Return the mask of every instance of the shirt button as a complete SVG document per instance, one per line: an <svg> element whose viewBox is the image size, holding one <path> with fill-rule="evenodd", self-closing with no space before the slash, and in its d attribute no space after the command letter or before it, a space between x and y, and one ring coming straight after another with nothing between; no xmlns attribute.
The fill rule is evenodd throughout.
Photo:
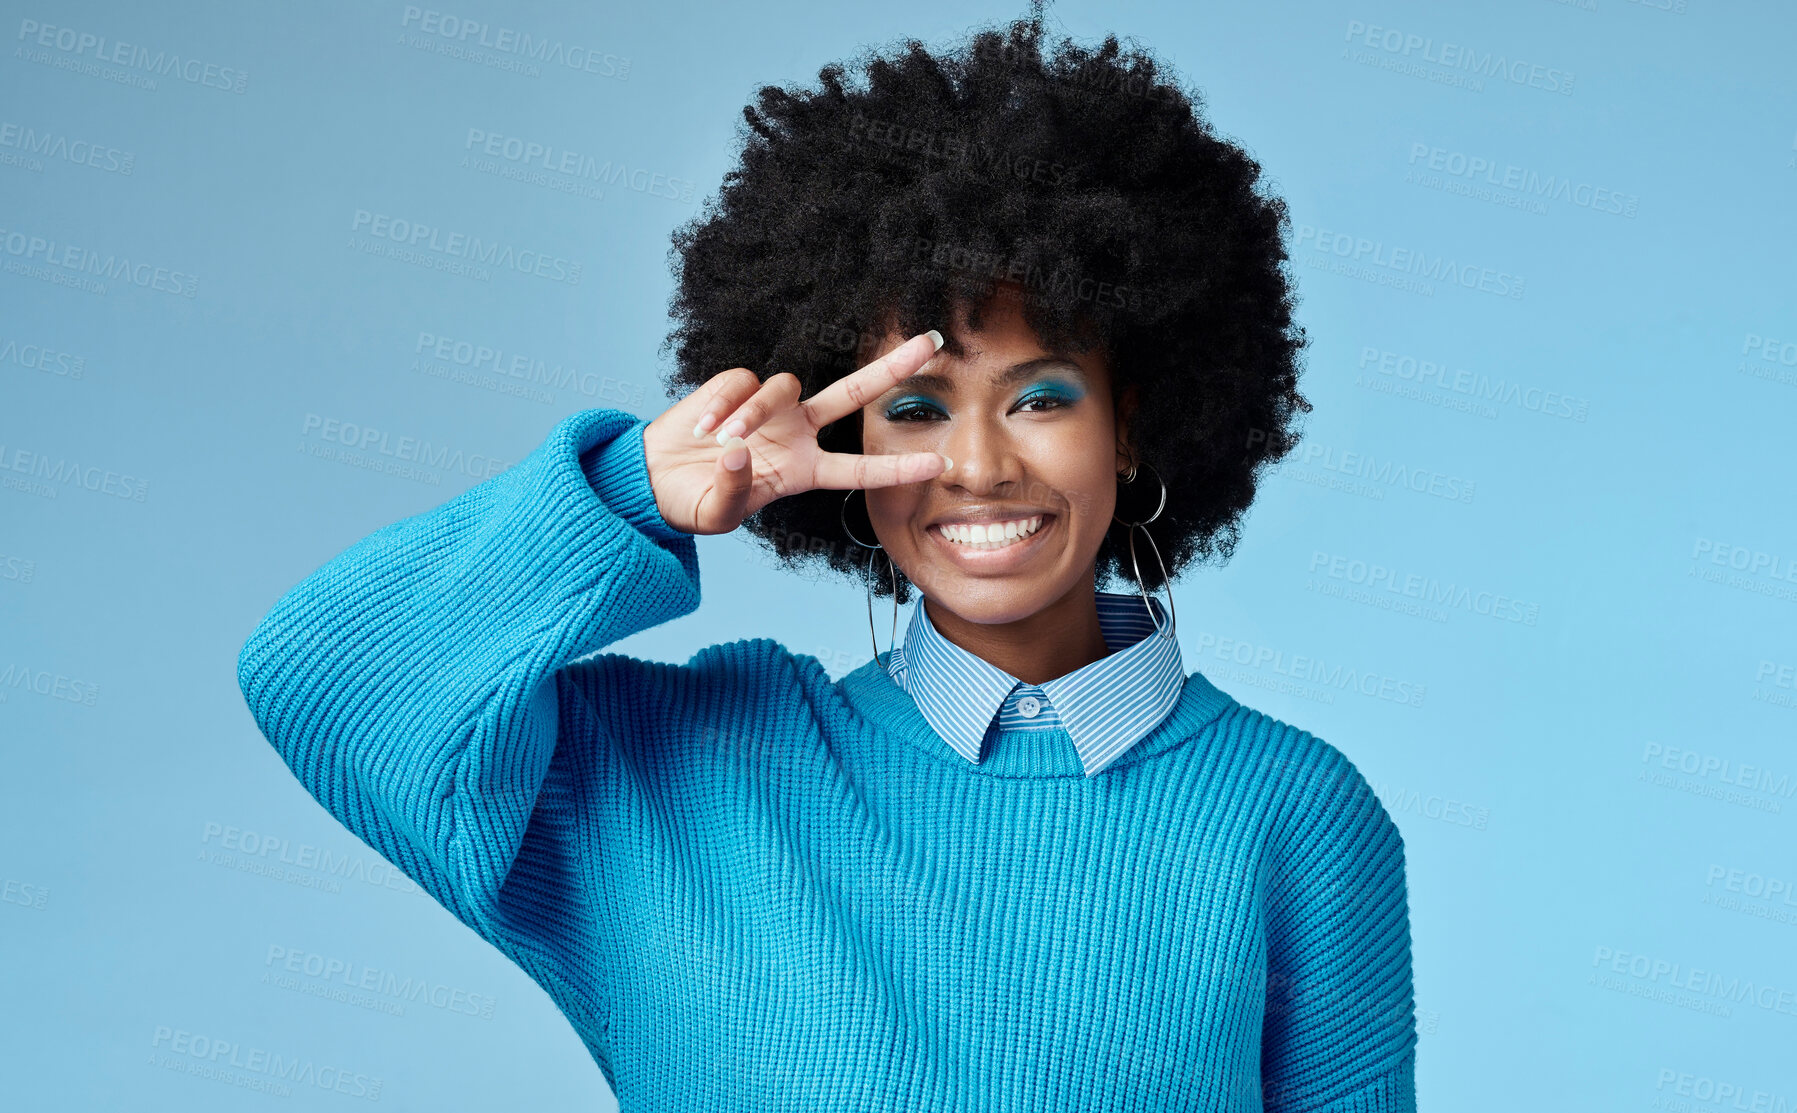
<svg viewBox="0 0 1797 1113"><path fill-rule="evenodd" d="M1018 711L1026 718L1035 718L1041 709L1041 702L1035 696L1023 696L1018 703Z"/></svg>

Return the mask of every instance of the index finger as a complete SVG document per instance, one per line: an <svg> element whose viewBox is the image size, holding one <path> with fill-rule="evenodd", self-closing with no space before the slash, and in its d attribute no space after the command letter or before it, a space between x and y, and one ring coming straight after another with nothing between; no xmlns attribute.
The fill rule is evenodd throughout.
<svg viewBox="0 0 1797 1113"><path fill-rule="evenodd" d="M879 488L924 481L942 473L952 462L936 452L920 451L895 454L866 454L824 452L819 455L813 481L814 488L831 489Z"/></svg>
<svg viewBox="0 0 1797 1113"><path fill-rule="evenodd" d="M831 384L812 397L799 403L815 428L820 428L864 407L899 381L919 370L942 347L943 339L939 331L933 329L911 338L887 354Z"/></svg>

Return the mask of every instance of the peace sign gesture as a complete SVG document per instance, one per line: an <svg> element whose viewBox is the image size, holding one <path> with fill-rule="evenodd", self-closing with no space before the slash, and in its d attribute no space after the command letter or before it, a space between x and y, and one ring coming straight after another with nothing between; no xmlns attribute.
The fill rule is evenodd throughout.
<svg viewBox="0 0 1797 1113"><path fill-rule="evenodd" d="M801 402L799 378L783 371L763 382L750 370L738 367L719 373L649 423L643 432L647 470L659 512L670 526L691 534L719 534L736 529L743 519L775 499L814 489L875 488L928 480L953 465L949 459L934 452L876 455L824 452L817 443L818 430L858 410L927 363L943 343L940 333L933 329L908 341Z"/></svg>

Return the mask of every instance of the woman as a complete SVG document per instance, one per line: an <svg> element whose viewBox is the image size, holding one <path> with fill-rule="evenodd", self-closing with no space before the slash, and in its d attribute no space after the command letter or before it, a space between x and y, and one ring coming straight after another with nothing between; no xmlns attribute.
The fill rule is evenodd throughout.
<svg viewBox="0 0 1797 1113"><path fill-rule="evenodd" d="M1260 468L1290 450L1300 332L1291 328L1280 202L1254 193L1255 163L1211 134L1145 55L1067 45L1043 58L1039 15L938 58L921 47L867 63L865 89L828 66L817 91L762 90L741 160L712 211L680 233L676 403L650 422L601 408L566 417L522 464L436 508L369 535L283 596L242 649L239 683L262 730L319 803L541 983L576 1026L623 1109L1190 1109L1376 1113L1414 1109L1414 1029L1403 842L1352 762L1324 741L1240 704L1180 663L1173 609L1151 596L1196 556L1229 552ZM680 666L595 651L699 605L696 537L743 525L782 555L864 576L869 592L923 595L900 644L835 682L819 663L766 637L707 646ZM1100 576L1122 576L1130 590L1099 592Z"/></svg>

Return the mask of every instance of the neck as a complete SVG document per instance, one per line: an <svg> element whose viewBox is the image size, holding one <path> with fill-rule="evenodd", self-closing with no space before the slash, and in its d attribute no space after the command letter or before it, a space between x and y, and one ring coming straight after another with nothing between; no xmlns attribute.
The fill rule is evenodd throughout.
<svg viewBox="0 0 1797 1113"><path fill-rule="evenodd" d="M1041 685L1109 655L1098 618L1094 577L1082 577L1071 591L1025 618L1006 623L979 623L964 619L926 595L922 601L932 625L946 640L1027 683Z"/></svg>

